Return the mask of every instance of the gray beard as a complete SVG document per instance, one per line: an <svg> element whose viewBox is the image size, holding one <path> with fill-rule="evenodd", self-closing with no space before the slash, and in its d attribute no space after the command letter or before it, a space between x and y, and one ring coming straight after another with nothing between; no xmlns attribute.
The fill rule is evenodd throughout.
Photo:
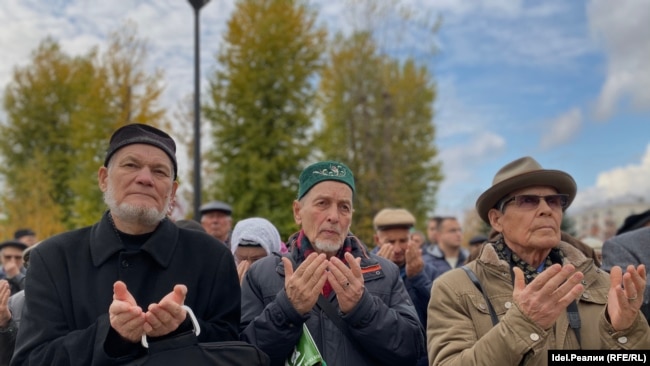
<svg viewBox="0 0 650 366"><path fill-rule="evenodd" d="M145 226L154 226L161 222L166 216L166 210L159 211L155 208L151 207L145 207L132 205L125 203L118 205L115 199L114 189L109 182L107 189L104 193L104 201L113 216L118 218L122 221L136 223ZM171 199L171 194L166 199L164 207L169 207Z"/></svg>
<svg viewBox="0 0 650 366"><path fill-rule="evenodd" d="M331 253L335 253L342 247L342 243L338 244L329 242L315 241L313 244L315 248L322 252Z"/></svg>

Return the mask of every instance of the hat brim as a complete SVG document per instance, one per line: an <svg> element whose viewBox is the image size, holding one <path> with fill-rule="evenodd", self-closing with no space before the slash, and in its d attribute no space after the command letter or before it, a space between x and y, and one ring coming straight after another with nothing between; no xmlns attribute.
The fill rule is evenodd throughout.
<svg viewBox="0 0 650 366"><path fill-rule="evenodd" d="M11 241L7 242L0 244L0 250L1 250L7 247L11 247L19 249L23 251L27 249L28 247L27 245L21 242L15 241Z"/></svg>
<svg viewBox="0 0 650 366"><path fill-rule="evenodd" d="M476 210L483 221L490 225L488 214L489 210L495 207L500 200L510 193L517 190L532 186L549 186L553 187L561 194L566 194L569 196L568 205L570 205L574 199L577 191L577 185L573 178L568 174L562 171L556 170L538 170L522 174L502 181L494 185L484 192L476 201Z"/></svg>

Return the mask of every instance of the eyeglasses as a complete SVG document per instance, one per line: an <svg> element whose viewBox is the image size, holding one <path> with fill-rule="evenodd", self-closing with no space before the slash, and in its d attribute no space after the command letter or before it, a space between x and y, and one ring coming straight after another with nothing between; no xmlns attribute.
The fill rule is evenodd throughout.
<svg viewBox="0 0 650 366"><path fill-rule="evenodd" d="M18 260L22 260L23 258L23 256L21 255L3 255L4 260L6 260L8 261L12 259Z"/></svg>
<svg viewBox="0 0 650 366"><path fill-rule="evenodd" d="M556 210L565 210L568 206L569 196L566 194L554 194L545 196L535 195L517 195L504 200L503 200L499 206L499 211L503 212L505 206L511 202L515 202L516 206L524 210L531 210L536 209L539 205L542 198L550 208Z"/></svg>

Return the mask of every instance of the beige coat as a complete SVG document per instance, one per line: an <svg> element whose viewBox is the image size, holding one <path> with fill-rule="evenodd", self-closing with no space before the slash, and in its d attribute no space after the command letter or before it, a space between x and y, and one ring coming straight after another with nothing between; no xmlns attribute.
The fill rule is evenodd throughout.
<svg viewBox="0 0 650 366"><path fill-rule="evenodd" d="M521 313L512 300L513 287L508 263L499 259L493 245L485 245L478 259L467 265L475 272L499 317L499 323L493 327L484 298L468 277L464 270L460 268L447 272L433 283L431 299L428 306L427 345L430 365L547 365L547 349L580 349L579 343L574 332L570 327L566 313L559 318L553 328L546 330L540 328ZM640 312L637 320L630 329L616 333L605 318L605 312L609 287L609 274L594 265L593 261L568 244L561 242L558 246L565 256L565 263L573 263L584 275L583 284L585 288L578 305L581 322L581 349L650 349L650 328Z"/></svg>

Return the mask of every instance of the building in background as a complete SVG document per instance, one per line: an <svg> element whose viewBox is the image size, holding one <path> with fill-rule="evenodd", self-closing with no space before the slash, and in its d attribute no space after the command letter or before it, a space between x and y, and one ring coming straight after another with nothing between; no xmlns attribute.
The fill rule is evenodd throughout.
<svg viewBox="0 0 650 366"><path fill-rule="evenodd" d="M633 214L637 214L650 209L650 202L642 197L628 196L623 198L583 209L577 212L567 212L568 216L572 218L575 222L575 228L578 238L590 237L599 239L603 241L615 235L616 231L623 223L626 217Z"/></svg>

